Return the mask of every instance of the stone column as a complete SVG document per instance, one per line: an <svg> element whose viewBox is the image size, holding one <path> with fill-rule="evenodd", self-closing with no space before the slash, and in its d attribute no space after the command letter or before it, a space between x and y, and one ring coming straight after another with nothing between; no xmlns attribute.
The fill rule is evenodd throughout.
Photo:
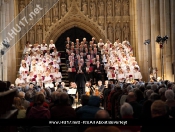
<svg viewBox="0 0 175 132"><path fill-rule="evenodd" d="M173 81L172 76L172 60L171 45L170 40L168 40L166 45L166 42L164 45L166 50L164 58L165 58L165 64L164 62L165 68L165 79L172 81ZM169 11L170 5L170 1L164 0L164 18L165 22L164 26L165 25L164 27L165 35L171 36L170 35L171 26L170 21L170 17L169 13L170 15L170 10ZM174 13L175 12L171 12L173 15Z"/></svg>
<svg viewBox="0 0 175 132"><path fill-rule="evenodd" d="M175 83L175 43L174 45L175 39L175 18L174 14L175 10L175 1L174 0L170 0L170 5L171 11L170 9L171 13L171 26L170 24L171 28L171 33L170 37L168 41L171 41L170 45L171 44L172 59L172 63L174 63L174 68L173 66L174 70L174 77L173 75L172 79Z"/></svg>
<svg viewBox="0 0 175 132"><path fill-rule="evenodd" d="M151 30L151 39L150 37L151 41L150 45L151 47L151 52L152 64L152 68L156 68L156 60L155 62L156 58L155 43L154 39L155 40L154 30L155 32L155 16L154 9L155 11L154 7L155 9L154 5L155 7L154 2L154 0L150 0L150 10L151 24L151 28L150 26Z"/></svg>
<svg viewBox="0 0 175 132"><path fill-rule="evenodd" d="M160 35L160 19L159 15L160 17L159 10L159 0L154 0L154 11L155 25L154 34L154 38L153 42L155 40L158 35ZM161 77L161 63L160 59L161 61L160 52L160 48L158 43L157 45L157 42L154 43L155 47L155 60L154 60L156 64L156 67L158 71L157 73L157 77Z"/></svg>

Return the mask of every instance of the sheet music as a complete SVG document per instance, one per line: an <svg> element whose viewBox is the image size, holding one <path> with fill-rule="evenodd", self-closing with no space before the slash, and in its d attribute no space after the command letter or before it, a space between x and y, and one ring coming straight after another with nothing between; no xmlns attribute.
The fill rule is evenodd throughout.
<svg viewBox="0 0 175 132"><path fill-rule="evenodd" d="M76 94L77 89L69 89L68 92L68 94Z"/></svg>

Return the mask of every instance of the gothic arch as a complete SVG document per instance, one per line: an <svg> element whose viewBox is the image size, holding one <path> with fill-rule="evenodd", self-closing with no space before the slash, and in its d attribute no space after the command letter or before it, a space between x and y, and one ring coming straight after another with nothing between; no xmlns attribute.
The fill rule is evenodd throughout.
<svg viewBox="0 0 175 132"><path fill-rule="evenodd" d="M52 24L52 29L51 27L49 33L48 31L45 38L47 39L45 40L52 40L56 41L59 36L61 36L61 34L70 29L74 27L78 27L86 31L90 34L96 38L96 40L99 40L101 37L104 41L105 37L105 35L102 31L102 30L98 29L100 28L94 24L90 23L90 21L87 21L89 20L78 18L80 19L74 18L70 19L66 21L62 21L60 23L59 21L53 25Z"/></svg>

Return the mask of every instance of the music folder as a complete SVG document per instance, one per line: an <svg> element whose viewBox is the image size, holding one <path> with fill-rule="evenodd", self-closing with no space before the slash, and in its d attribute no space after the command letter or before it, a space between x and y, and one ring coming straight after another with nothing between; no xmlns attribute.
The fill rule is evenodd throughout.
<svg viewBox="0 0 175 132"><path fill-rule="evenodd" d="M69 89L68 92L68 94L76 94L77 90L78 89Z"/></svg>

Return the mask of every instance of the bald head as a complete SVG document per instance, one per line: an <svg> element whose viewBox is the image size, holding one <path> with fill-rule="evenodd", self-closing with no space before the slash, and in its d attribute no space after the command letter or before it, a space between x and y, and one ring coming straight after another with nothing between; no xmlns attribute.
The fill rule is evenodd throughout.
<svg viewBox="0 0 175 132"><path fill-rule="evenodd" d="M101 110L97 111L97 112L95 116L96 119L110 119L110 117L109 113L105 110Z"/></svg>
<svg viewBox="0 0 175 132"><path fill-rule="evenodd" d="M136 97L134 92L129 92L127 98L128 102L136 101Z"/></svg>

